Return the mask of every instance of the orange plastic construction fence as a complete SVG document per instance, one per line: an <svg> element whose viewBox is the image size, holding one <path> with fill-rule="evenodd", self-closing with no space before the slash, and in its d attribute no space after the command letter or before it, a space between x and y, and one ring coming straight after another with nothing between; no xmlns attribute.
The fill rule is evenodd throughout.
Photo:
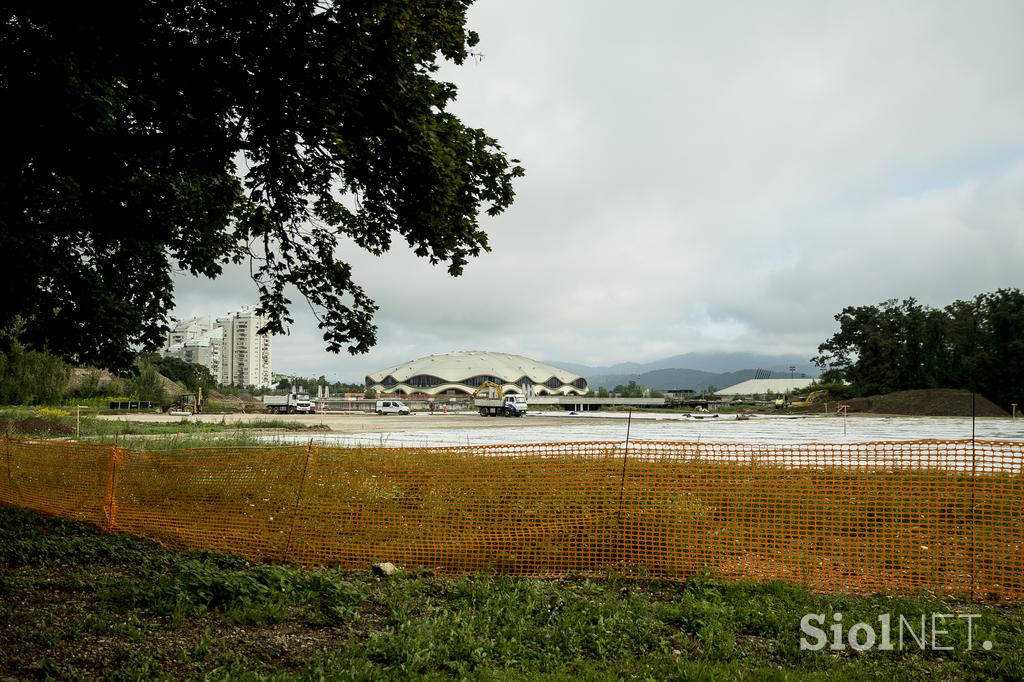
<svg viewBox="0 0 1024 682"><path fill-rule="evenodd" d="M936 441L826 444L581 443L410 449L267 446L149 452L75 443L5 439L0 480L0 502L96 524L108 530L138 534L170 546L232 552L253 560L361 568L379 560L445 574L484 572L543 577L614 572L678 580L699 574L727 578L777 579L831 592L931 593L983 601L1019 602L1024 595L1024 442Z"/></svg>

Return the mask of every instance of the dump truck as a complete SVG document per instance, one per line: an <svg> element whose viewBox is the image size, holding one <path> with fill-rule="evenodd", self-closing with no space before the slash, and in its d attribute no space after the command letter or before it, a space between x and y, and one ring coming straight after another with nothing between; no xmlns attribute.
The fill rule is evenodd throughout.
<svg viewBox="0 0 1024 682"><path fill-rule="evenodd" d="M484 381L474 393L473 403L481 416L494 416L521 417L526 413L528 404L525 396L518 394L505 394L500 386L494 382Z"/></svg>
<svg viewBox="0 0 1024 682"><path fill-rule="evenodd" d="M282 396L267 395L263 396L263 402L268 413L284 414L303 413L315 413L316 410L315 405L309 398L308 394L292 392Z"/></svg>

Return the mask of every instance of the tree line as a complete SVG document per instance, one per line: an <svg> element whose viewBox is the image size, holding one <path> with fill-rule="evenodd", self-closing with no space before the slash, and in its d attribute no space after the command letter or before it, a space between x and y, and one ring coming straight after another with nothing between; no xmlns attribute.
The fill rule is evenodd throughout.
<svg viewBox="0 0 1024 682"><path fill-rule="evenodd" d="M32 350L9 337L0 338L0 405L54 405L97 398L125 398L164 404L175 398L167 392L161 375L194 392L201 387L205 390L217 386L216 382L206 367L176 358L149 353L138 353L131 369L122 376L114 376L95 368L76 368L53 354Z"/></svg>
<svg viewBox="0 0 1024 682"><path fill-rule="evenodd" d="M1024 292L1011 288L980 294L969 300L959 300L940 309L920 304L914 297L900 301L893 299L874 305L845 307L835 318L839 323L839 331L818 347L818 354L812 361L823 371L822 382L846 382L855 395L870 395L910 389L961 388L974 391L1007 408L1012 403L1024 403Z"/></svg>
<svg viewBox="0 0 1024 682"><path fill-rule="evenodd" d="M274 375L276 391L290 391L293 386L314 395L317 393L318 387L322 386L329 390L332 396L342 395L346 393L367 393L367 388L361 384L355 384L338 381L328 381L324 374L317 377L306 377L295 375Z"/></svg>

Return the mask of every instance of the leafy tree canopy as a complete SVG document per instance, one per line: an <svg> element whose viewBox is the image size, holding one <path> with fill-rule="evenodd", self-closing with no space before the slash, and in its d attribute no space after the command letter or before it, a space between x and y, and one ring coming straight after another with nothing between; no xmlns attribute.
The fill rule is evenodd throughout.
<svg viewBox="0 0 1024 682"><path fill-rule="evenodd" d="M161 356L154 354L147 358L148 362L161 374L171 380L183 384L189 391L195 391L200 388L208 389L216 386L217 382L208 368L204 365L187 361L173 356Z"/></svg>
<svg viewBox="0 0 1024 682"><path fill-rule="evenodd" d="M325 376L313 377L306 377L290 375L275 375L276 382L274 387L278 391L288 391L294 386L314 395L320 386L326 387L332 395L339 395L346 392L355 393L364 393L364 386L360 384L350 384L339 381L329 382Z"/></svg>
<svg viewBox="0 0 1024 682"><path fill-rule="evenodd" d="M823 371L824 380L849 382L857 396L911 389L947 387L973 390L1008 408L1012 402L1022 403L1024 396L1024 293L1017 289L1001 289L994 292L980 294L971 300L955 302L941 310L922 305L912 298L903 301L891 300L872 306L847 307L835 317L841 327L832 337L818 347L819 355L813 360Z"/></svg>
<svg viewBox="0 0 1024 682"><path fill-rule="evenodd" d="M0 93L8 120L0 171L0 247L7 256L6 295L0 299L0 329L21 325L20 342L76 362L125 371L138 351L157 348L173 303L172 270L216 278L226 263L250 262L269 333L281 333L291 321L287 286L298 288L317 312L327 349L366 352L375 342L374 303L356 282L338 247L347 243L381 255L397 235L420 256L458 276L469 259L489 247L477 221L480 210L496 216L513 201L512 179L523 172L484 131L468 127L445 109L457 94L453 85L436 79L439 59L463 63L478 38L464 26L468 0L142 0L126 3L7 3L0 11Z"/></svg>
<svg viewBox="0 0 1024 682"><path fill-rule="evenodd" d="M643 385L639 385L636 381L632 380L626 385L617 385L612 390L612 394L619 397L632 398L638 398L643 397L646 389Z"/></svg>

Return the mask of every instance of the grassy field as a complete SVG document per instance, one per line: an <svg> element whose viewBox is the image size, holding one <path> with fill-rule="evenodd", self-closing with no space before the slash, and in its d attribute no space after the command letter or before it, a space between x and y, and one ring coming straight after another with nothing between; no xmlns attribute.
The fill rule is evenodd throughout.
<svg viewBox="0 0 1024 682"><path fill-rule="evenodd" d="M265 439L256 437L269 432L307 432L314 434L325 429L320 426L308 426L289 420L269 418L255 413L250 420L207 422L186 419L162 423L98 419L95 410L82 410L79 415L74 408L2 407L0 411L0 433L16 438L73 438L85 442L111 443L127 447L164 450L209 446L213 443L238 446L266 443Z"/></svg>
<svg viewBox="0 0 1024 682"><path fill-rule="evenodd" d="M381 579L367 572L304 570L278 565L252 565L234 556L169 551L137 538L102 534L90 526L0 506L0 679L193 679L228 680L473 678L482 679L944 679L1024 677L1024 611L1020 608L951 603L926 597L904 598L823 595L781 584L728 583L696 578L684 584L609 578L547 581L481 575L450 579L415 571ZM881 613L919 623L921 613L974 614L971 650L967 649L966 618L948 622L937 643L952 650L923 650L909 636L902 651L800 650L800 620L807 613L842 614L847 625L862 621L878 626Z"/></svg>

